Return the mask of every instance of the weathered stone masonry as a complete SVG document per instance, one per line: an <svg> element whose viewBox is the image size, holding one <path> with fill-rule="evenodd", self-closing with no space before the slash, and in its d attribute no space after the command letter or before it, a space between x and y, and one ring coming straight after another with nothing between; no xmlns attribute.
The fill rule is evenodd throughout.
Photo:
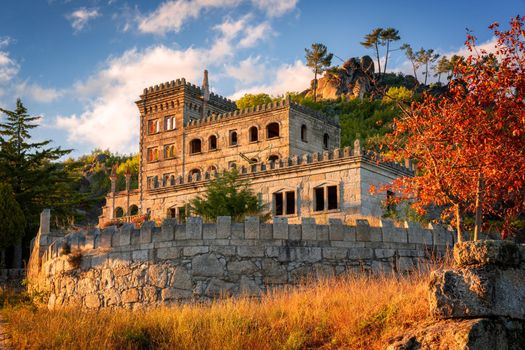
<svg viewBox="0 0 525 350"><path fill-rule="evenodd" d="M140 230L130 225L73 233L49 243L45 231L37 237L29 274L30 288L49 293L49 307L78 306L89 308L113 307L138 308L194 299L204 300L224 295L257 295L272 288L297 284L306 277L318 277L365 272L405 272L425 264L433 254L440 255L454 243L453 233L441 227L425 228L413 223L397 226L391 221L383 220L379 227L372 226L365 220L358 220L355 225L343 225L339 219L330 219L329 225L317 225L314 219L303 218L302 224L288 224L287 218L275 218L273 223L259 223L258 218L250 217L243 223L233 223L229 217L219 217L215 224L205 224L200 218L192 217L183 225L167 219L160 228L147 221Z"/></svg>

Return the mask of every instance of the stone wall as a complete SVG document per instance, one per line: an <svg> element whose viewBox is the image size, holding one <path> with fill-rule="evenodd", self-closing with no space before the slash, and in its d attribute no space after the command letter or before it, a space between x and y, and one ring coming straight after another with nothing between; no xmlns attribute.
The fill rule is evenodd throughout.
<svg viewBox="0 0 525 350"><path fill-rule="evenodd" d="M88 308L111 307L138 308L194 299L209 299L224 295L256 295L273 288L298 284L306 278L339 275L346 273L379 272L403 272L418 268L434 254L441 254L453 244L453 233L440 227L426 228L413 224L396 225L391 221L382 221L380 227L370 226L366 220L358 220L355 226L343 225L340 220L331 219L329 225L317 225L313 219L303 219L302 224L292 225L285 219L275 219L272 224L259 223L258 218L250 217L243 223L233 223L229 217L219 217L216 224L203 224L200 218L192 217L183 225L167 219L160 228L147 221L139 230L130 225L72 233L51 243L39 259L32 259L29 276L30 289L49 293L49 307L80 305ZM46 241L39 237L38 242Z"/></svg>

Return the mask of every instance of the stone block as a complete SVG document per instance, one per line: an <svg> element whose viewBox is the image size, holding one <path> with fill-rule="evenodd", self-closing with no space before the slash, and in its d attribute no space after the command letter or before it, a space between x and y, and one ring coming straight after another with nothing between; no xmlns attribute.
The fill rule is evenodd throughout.
<svg viewBox="0 0 525 350"><path fill-rule="evenodd" d="M140 238L141 240L140 230L134 228L131 233L131 239L130 237L131 243L131 245L135 246L140 245Z"/></svg>
<svg viewBox="0 0 525 350"><path fill-rule="evenodd" d="M123 291L122 294L121 299L123 303L134 303L139 301L139 293L138 289L134 288L130 289L128 289Z"/></svg>
<svg viewBox="0 0 525 350"><path fill-rule="evenodd" d="M224 265L218 258L215 254L204 254L195 256L192 260L192 272L193 276L212 277L219 277L224 275Z"/></svg>
<svg viewBox="0 0 525 350"><path fill-rule="evenodd" d="M115 226L111 226L102 230L100 237L99 243L99 247L102 248L110 248L112 245L112 239L116 231L116 227Z"/></svg>
<svg viewBox="0 0 525 350"><path fill-rule="evenodd" d="M176 288L180 289L191 290L193 286L193 283L190 275L186 268L182 267L177 267L173 273L172 274L170 282L170 285Z"/></svg>
<svg viewBox="0 0 525 350"><path fill-rule="evenodd" d="M452 246L454 243L453 233L450 232L446 230L443 226L439 225L431 225L432 232L433 236L433 244L438 246L441 245L445 245Z"/></svg>
<svg viewBox="0 0 525 350"><path fill-rule="evenodd" d="M356 239L357 241L361 241L368 242L372 240L371 237L370 226L368 220L356 220Z"/></svg>
<svg viewBox="0 0 525 350"><path fill-rule="evenodd" d="M379 248L374 250L375 254L375 256L377 259L381 259L390 258L394 257L396 251L393 249L383 249Z"/></svg>
<svg viewBox="0 0 525 350"><path fill-rule="evenodd" d="M200 217L188 217L186 221L186 235L188 239L202 239L202 218Z"/></svg>
<svg viewBox="0 0 525 350"><path fill-rule="evenodd" d="M381 219L381 225L383 242L407 243L408 243L407 232L404 228L395 227L394 222L391 220L385 219Z"/></svg>
<svg viewBox="0 0 525 350"><path fill-rule="evenodd" d="M349 248L348 251L348 258L351 260L366 260L373 259L373 249L369 248Z"/></svg>
<svg viewBox="0 0 525 350"><path fill-rule="evenodd" d="M273 246L275 247L266 247L266 257L273 258L277 258L277 260L281 262L290 261L291 256L290 255L290 248L286 246L282 247L277 247Z"/></svg>
<svg viewBox="0 0 525 350"><path fill-rule="evenodd" d="M346 259L347 255L347 249L345 248L322 248L323 256L324 259L337 260L339 260Z"/></svg>
<svg viewBox="0 0 525 350"><path fill-rule="evenodd" d="M164 220L161 226L161 230L159 234L153 236L152 239L153 242L162 242L173 241L174 239L174 233L177 222L175 219L164 219Z"/></svg>
<svg viewBox="0 0 525 350"><path fill-rule="evenodd" d="M229 216L220 216L218 217L217 218L217 238L220 239L226 239L230 238L231 234L231 217Z"/></svg>
<svg viewBox="0 0 525 350"><path fill-rule="evenodd" d="M354 226L347 225L343 225L344 235L344 241L356 242L356 227Z"/></svg>
<svg viewBox="0 0 525 350"><path fill-rule="evenodd" d="M86 294L84 301L84 305L89 309L99 309L101 305L101 303L99 295L95 294L88 294L87 296Z"/></svg>
<svg viewBox="0 0 525 350"><path fill-rule="evenodd" d="M408 239L408 243L421 244L425 245L432 246L433 242L432 232L429 230L423 228L420 223L414 222L405 222L405 226L407 229Z"/></svg>
<svg viewBox="0 0 525 350"><path fill-rule="evenodd" d="M147 261L148 259L148 250L134 250L132 253L132 259L134 262L141 261Z"/></svg>
<svg viewBox="0 0 525 350"><path fill-rule="evenodd" d="M260 224L258 216L247 216L244 220L244 238L249 239L259 239L260 229L259 223Z"/></svg>
<svg viewBox="0 0 525 350"><path fill-rule="evenodd" d="M156 224L152 221L145 221L141 227L140 232L140 242L141 244L150 243L152 242L152 231Z"/></svg>
<svg viewBox="0 0 525 350"><path fill-rule="evenodd" d="M344 226L341 220L339 219L334 218L330 218L329 221L329 239L332 241L340 241L344 240L345 233Z"/></svg>
<svg viewBox="0 0 525 350"><path fill-rule="evenodd" d="M252 296L256 296L261 294L261 289L257 283L253 279L246 276L241 276L239 287L239 292L240 290L241 295Z"/></svg>
<svg viewBox="0 0 525 350"><path fill-rule="evenodd" d="M265 255L265 248L262 246L241 246L237 247L237 253L239 257L264 257Z"/></svg>
<svg viewBox="0 0 525 350"><path fill-rule="evenodd" d="M317 225L316 228L316 240L321 241L328 241L329 239L329 226L327 225Z"/></svg>
<svg viewBox="0 0 525 350"><path fill-rule="evenodd" d="M274 217L273 220L273 238L276 239L288 239L288 218L278 217Z"/></svg>
<svg viewBox="0 0 525 350"><path fill-rule="evenodd" d="M135 227L131 224L124 224L120 229L118 234L119 238L119 246L127 246L131 245L131 235L134 228Z"/></svg>
<svg viewBox="0 0 525 350"><path fill-rule="evenodd" d="M217 225L215 224L203 224L203 239L216 239L217 237Z"/></svg>
<svg viewBox="0 0 525 350"><path fill-rule="evenodd" d="M297 241L301 241L302 237L302 233L301 230L302 226L301 225L293 224L294 225L289 225L288 228L289 232L288 233L289 240Z"/></svg>
<svg viewBox="0 0 525 350"><path fill-rule="evenodd" d="M180 257L180 252L181 248L175 247L167 247L163 248L158 248L157 251L157 259L164 260L176 259Z"/></svg>
<svg viewBox="0 0 525 350"><path fill-rule="evenodd" d="M231 226L231 238L233 239L237 239L244 240L244 223L233 223Z"/></svg>
<svg viewBox="0 0 525 350"><path fill-rule="evenodd" d="M520 265L521 259L520 250L520 246L512 242L508 241L485 240L483 241L469 241L458 243L454 246L454 260L458 266L463 267L474 265L492 265L516 267Z"/></svg>
<svg viewBox="0 0 525 350"><path fill-rule="evenodd" d="M207 253L209 250L210 249L206 246L192 246L190 247L184 247L183 250L183 255L186 256L193 256L199 254Z"/></svg>
<svg viewBox="0 0 525 350"><path fill-rule="evenodd" d="M186 234L186 225L181 224L177 224L175 227L175 241L180 240L184 240L188 239L187 235Z"/></svg>
<svg viewBox="0 0 525 350"><path fill-rule="evenodd" d="M174 288L168 287L170 288L165 288L161 290L161 299L162 301L167 302L175 300L183 300L190 299L192 296L192 291L190 290L185 290Z"/></svg>
<svg viewBox="0 0 525 350"><path fill-rule="evenodd" d="M226 256L235 256L236 254L236 247L232 246L210 246L210 252L214 252L221 255Z"/></svg>
<svg viewBox="0 0 525 350"><path fill-rule="evenodd" d="M238 275L242 275L253 274L256 270L257 272L258 268L253 261L247 260L243 260L241 261L232 261L227 264L227 268L229 273Z"/></svg>
<svg viewBox="0 0 525 350"><path fill-rule="evenodd" d="M302 231L302 239L305 240L316 240L317 238L316 225L315 218L303 218L301 219Z"/></svg>
<svg viewBox="0 0 525 350"><path fill-rule="evenodd" d="M430 285L430 305L432 313L436 316L442 318L466 318L495 317L507 317L515 319L525 320L525 271L521 269L508 267L504 269L494 266L483 266L467 269L437 270L432 273Z"/></svg>
<svg viewBox="0 0 525 350"><path fill-rule="evenodd" d="M273 224L261 223L260 226L260 239L266 240L270 240L273 239Z"/></svg>
<svg viewBox="0 0 525 350"><path fill-rule="evenodd" d="M303 262L309 262L311 263L319 261L322 259L322 248L316 247L294 247L296 248L291 248L292 260Z"/></svg>

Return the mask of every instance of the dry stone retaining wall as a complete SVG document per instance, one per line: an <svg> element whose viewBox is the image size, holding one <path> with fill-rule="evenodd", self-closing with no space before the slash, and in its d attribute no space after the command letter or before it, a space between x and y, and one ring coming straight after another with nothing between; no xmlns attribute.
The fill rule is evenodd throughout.
<svg viewBox="0 0 525 350"><path fill-rule="evenodd" d="M47 245L38 243L46 241L45 233L37 238L33 254L43 251L39 259L33 257L29 273L30 288L49 293L49 307L78 306L89 308L114 307L139 308L195 299L211 299L223 295L257 295L272 288L298 284L306 278L366 272L406 272L427 263L433 254L441 254L454 244L454 234L441 227L425 228L412 223L397 227L392 221L382 220L380 227L373 227L365 220L358 220L355 226L344 225L338 219L331 219L329 225L317 225L314 220L306 218L298 225L288 224L286 218L276 218L272 224L260 223L258 218L249 217L242 223L233 223L230 217L219 217L216 224L207 224L195 216L182 225L168 219L159 227L148 221L139 230L130 225L72 233Z"/></svg>

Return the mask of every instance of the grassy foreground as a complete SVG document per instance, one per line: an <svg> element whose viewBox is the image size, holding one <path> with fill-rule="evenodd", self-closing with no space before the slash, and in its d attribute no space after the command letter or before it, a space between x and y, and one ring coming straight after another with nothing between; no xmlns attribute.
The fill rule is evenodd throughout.
<svg viewBox="0 0 525 350"><path fill-rule="evenodd" d="M9 325L15 348L28 349L265 349L383 349L390 338L400 334L412 325L429 318L426 274L398 278L390 277L351 277L327 280L310 287L277 292L269 294L258 300L244 298L219 300L211 304L195 304L154 309L140 312L106 310L98 312L71 310L55 311L39 310L29 306L6 307L2 310Z"/></svg>

